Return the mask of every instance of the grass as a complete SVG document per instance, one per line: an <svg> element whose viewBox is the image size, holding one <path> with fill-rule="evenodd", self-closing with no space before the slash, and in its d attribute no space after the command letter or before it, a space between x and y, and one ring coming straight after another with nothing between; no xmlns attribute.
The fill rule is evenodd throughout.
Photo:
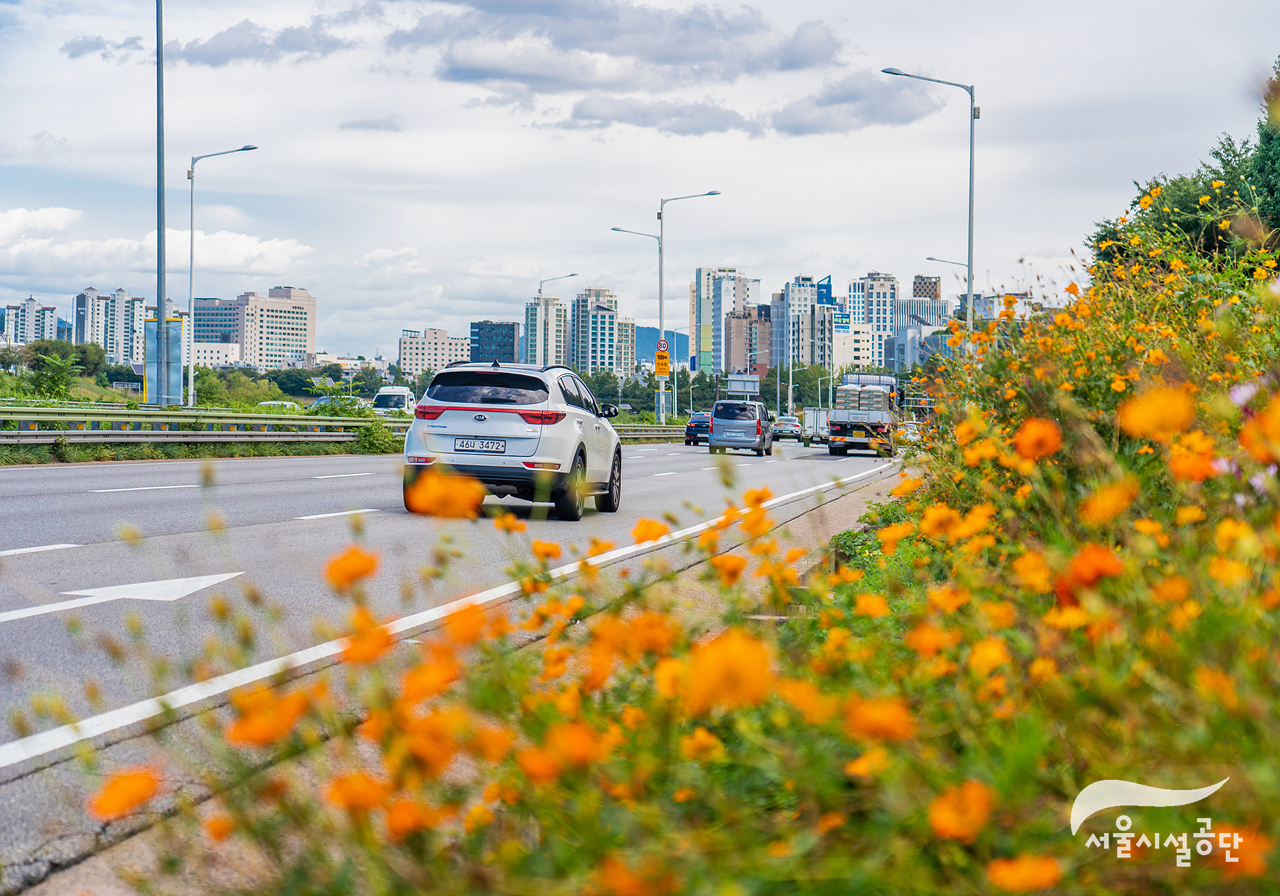
<svg viewBox="0 0 1280 896"><path fill-rule="evenodd" d="M389 452L360 451L356 442L265 442L185 443L166 442L153 444L132 443L78 445L66 443L49 445L0 445L0 466L113 461L291 456L328 456L366 454L399 453L399 447Z"/></svg>

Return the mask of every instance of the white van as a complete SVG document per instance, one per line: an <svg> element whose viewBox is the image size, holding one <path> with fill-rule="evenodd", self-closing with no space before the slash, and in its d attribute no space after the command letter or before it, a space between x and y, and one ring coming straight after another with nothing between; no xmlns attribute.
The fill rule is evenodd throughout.
<svg viewBox="0 0 1280 896"><path fill-rule="evenodd" d="M379 389L374 398L372 407L375 413L381 416L386 416L394 412L401 412L411 415L416 404L416 398L412 389L404 386L387 386Z"/></svg>

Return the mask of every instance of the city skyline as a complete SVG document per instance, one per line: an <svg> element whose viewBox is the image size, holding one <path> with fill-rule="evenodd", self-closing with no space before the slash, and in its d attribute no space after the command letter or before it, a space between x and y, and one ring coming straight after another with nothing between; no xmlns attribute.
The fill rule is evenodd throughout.
<svg viewBox="0 0 1280 896"><path fill-rule="evenodd" d="M1084 3L1068 19L1055 10L1023 9L1015 22L988 9L939 8L927 18L887 7L830 2L649 6L618 1L507 11L478 3L377 5L314 11L310 6L223 4L167 11L169 221L186 223L186 157L254 142L258 152L204 163L196 199L196 294L234 296L265 280L312 283L326 295L319 332L334 351L392 344L402 322L428 322L460 333L472 318L518 319L538 280L575 270L589 282L608 282L624 300L619 312L646 326L657 322L657 264L652 245L608 228L652 229L659 198L715 189L723 195L667 208L667 273L711 265L737 267L775 288L798 272L889 270L942 276L944 296L961 292L960 269L926 263L925 256L964 257L967 143L964 93L880 75L884 65L976 84L978 102L975 289L1023 290L1037 276L1065 286L1072 256L1094 221L1123 212L1137 180L1194 169L1221 132L1250 137L1258 112L1255 90L1275 57L1265 29L1230 29L1218 11L1193 6L1154 22L1143 10ZM30 0L4 5L0 73L12 89L0 163L0 304L78 292L87 284L154 295L154 108L148 7L56 13ZM186 229L170 228L167 294L186 300ZM1194 35L1203 65L1193 70L1162 49ZM685 278L668 279L667 313L678 319ZM969 39L980 32L1001 53L975 54ZM1071 62L1087 45L1090 66ZM653 34L681 35L665 48ZM1239 3L1261 18L1268 6ZM1089 25L1105 13L1107 30Z"/></svg>

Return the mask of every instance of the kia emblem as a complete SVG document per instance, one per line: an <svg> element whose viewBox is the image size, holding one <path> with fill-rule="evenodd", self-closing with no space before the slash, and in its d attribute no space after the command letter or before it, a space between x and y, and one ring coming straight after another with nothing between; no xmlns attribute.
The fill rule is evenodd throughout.
<svg viewBox="0 0 1280 896"><path fill-rule="evenodd" d="M483 414L477 414L473 417L476 421L480 421L482 422L487 420L487 416Z"/></svg>

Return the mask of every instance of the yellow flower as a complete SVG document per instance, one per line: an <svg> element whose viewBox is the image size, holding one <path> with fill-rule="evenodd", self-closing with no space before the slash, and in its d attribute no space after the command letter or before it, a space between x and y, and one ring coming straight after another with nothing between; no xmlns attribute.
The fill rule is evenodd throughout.
<svg viewBox="0 0 1280 896"><path fill-rule="evenodd" d="M1058 667L1056 661L1051 657L1038 657L1028 666L1028 674L1035 683L1043 683L1058 676Z"/></svg>
<svg viewBox="0 0 1280 896"><path fill-rule="evenodd" d="M1251 571L1247 565L1239 561L1216 554L1209 562L1209 575L1225 587L1233 587L1243 584L1251 579Z"/></svg>
<svg viewBox="0 0 1280 896"><path fill-rule="evenodd" d="M1053 628L1068 630L1079 628L1088 623L1091 618L1088 612L1078 606L1053 607L1042 617L1042 621L1047 625Z"/></svg>
<svg viewBox="0 0 1280 896"><path fill-rule="evenodd" d="M979 607L987 618L992 627L998 630L1011 627L1016 619L1016 609L1013 604L1006 601L985 601Z"/></svg>
<svg viewBox="0 0 1280 896"><path fill-rule="evenodd" d="M723 760L726 756L726 752L723 742L706 728L698 727L691 735L680 737L680 750L683 758L698 761L714 761Z"/></svg>
<svg viewBox="0 0 1280 896"><path fill-rule="evenodd" d="M494 813L490 808L482 804L477 804L470 809L464 820L464 829L467 833L471 833L492 823L494 819Z"/></svg>
<svg viewBox="0 0 1280 896"><path fill-rule="evenodd" d="M1211 197L1208 195L1203 195L1199 197L1198 202L1200 205L1206 204L1210 201Z"/></svg>
<svg viewBox="0 0 1280 896"><path fill-rule="evenodd" d="M987 865L987 876L991 883L1000 888L1012 892L1025 892L1046 888L1054 885L1061 877L1061 871L1057 860L1051 857L1025 854L1013 859L995 859Z"/></svg>
<svg viewBox="0 0 1280 896"><path fill-rule="evenodd" d="M1215 190L1225 186L1225 181L1219 180L1215 180L1211 182L1211 188Z"/></svg>
<svg viewBox="0 0 1280 896"><path fill-rule="evenodd" d="M1179 507L1176 512L1175 517L1176 526L1182 526L1205 519L1205 511L1199 506L1190 505Z"/></svg>

